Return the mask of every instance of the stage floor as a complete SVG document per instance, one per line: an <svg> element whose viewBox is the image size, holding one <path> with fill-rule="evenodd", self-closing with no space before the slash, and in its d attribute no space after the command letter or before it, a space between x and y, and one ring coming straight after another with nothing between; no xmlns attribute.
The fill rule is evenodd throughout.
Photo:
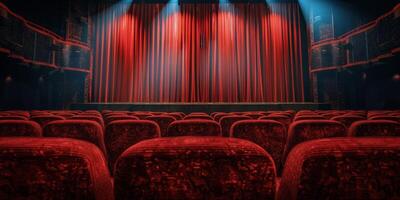
<svg viewBox="0 0 400 200"><path fill-rule="evenodd" d="M331 108L329 104L316 103L308 102L303 102L301 103L92 103L72 104L70 109L81 110L119 110L142 111L148 111L171 112L183 112L187 113L194 112L204 112L208 113L215 112L226 112L249 111L257 111L280 110L306 110L304 109L314 110L318 109L323 110L329 109Z"/></svg>

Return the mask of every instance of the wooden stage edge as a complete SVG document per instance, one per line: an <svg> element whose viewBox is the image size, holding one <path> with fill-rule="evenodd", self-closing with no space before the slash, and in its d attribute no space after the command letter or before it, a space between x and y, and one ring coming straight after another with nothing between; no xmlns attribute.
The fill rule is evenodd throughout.
<svg viewBox="0 0 400 200"><path fill-rule="evenodd" d="M331 108L330 104L319 103L305 102L300 103L90 103L72 104L69 109L78 110L119 110L142 111L169 112L183 112L187 113L194 112L204 112L208 113L215 112L224 112L247 111L257 111L280 110L326 110Z"/></svg>

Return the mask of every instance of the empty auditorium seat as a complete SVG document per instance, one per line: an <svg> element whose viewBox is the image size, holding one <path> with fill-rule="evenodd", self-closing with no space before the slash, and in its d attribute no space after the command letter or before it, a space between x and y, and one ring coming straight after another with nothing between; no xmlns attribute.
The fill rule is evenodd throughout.
<svg viewBox="0 0 400 200"><path fill-rule="evenodd" d="M0 116L0 120L28 120L28 118L23 116L19 116L13 115L15 116L9 115L11 116Z"/></svg>
<svg viewBox="0 0 400 200"><path fill-rule="evenodd" d="M88 141L96 145L106 154L106 149L105 149L103 129L98 123L90 120L63 120L59 121L54 121L47 124L43 129L43 137L60 137L71 138Z"/></svg>
<svg viewBox="0 0 400 200"><path fill-rule="evenodd" d="M400 136L400 123L394 121L386 120L364 120L362 121L358 121L353 123L349 129L349 136L357 137L376 136Z"/></svg>
<svg viewBox="0 0 400 200"><path fill-rule="evenodd" d="M230 133L231 137L239 138L251 141L260 146L270 154L275 162L276 167L279 175L283 164L282 159L287 138L287 133L285 125L279 122L270 120L241 120L243 121L238 121L233 124Z"/></svg>
<svg viewBox="0 0 400 200"><path fill-rule="evenodd" d="M251 117L242 115L236 115L230 114L232 115L225 116L221 118L219 122L221 126L222 134L223 137L230 137L230 130L233 124L238 121L244 120L248 120L252 119Z"/></svg>
<svg viewBox="0 0 400 200"><path fill-rule="evenodd" d="M296 116L294 119L294 121L309 120L326 120L326 118L322 116L318 115L303 115L301 116Z"/></svg>
<svg viewBox="0 0 400 200"><path fill-rule="evenodd" d="M144 119L156 122L159 126L160 128L160 132L161 136L162 136L166 135L168 128L171 123L176 120L174 117L167 115L156 115L154 116L150 116Z"/></svg>
<svg viewBox="0 0 400 200"><path fill-rule="evenodd" d="M360 116L352 115L343 115L341 116L337 116L330 119L336 121L340 122L346 126L346 128L349 128L354 122L364 120L365 118Z"/></svg>
<svg viewBox="0 0 400 200"><path fill-rule="evenodd" d="M184 115L180 114L182 113L178 113L174 112L176 113L166 113L165 115L171 116L175 118L176 120L180 120L183 119Z"/></svg>
<svg viewBox="0 0 400 200"><path fill-rule="evenodd" d="M277 197L278 200L313 199L350 199L354 200L377 199L398 199L400 195L400 139L394 138L331 138L306 142L295 147L290 154L287 160L283 173Z"/></svg>
<svg viewBox="0 0 400 200"><path fill-rule="evenodd" d="M209 116L207 113L201 112L193 112L188 115L202 115Z"/></svg>
<svg viewBox="0 0 400 200"><path fill-rule="evenodd" d="M53 121L61 120L65 120L65 118L60 116L52 115L49 115L45 116L39 116L31 117L30 120L34 121L41 125L43 127L47 124Z"/></svg>
<svg viewBox="0 0 400 200"><path fill-rule="evenodd" d="M260 147L245 140L217 137L177 137L175 138L161 138L141 142L127 149L117 161L114 176L114 189L116 199L274 199L275 193L275 181L276 175L274 163L270 156Z"/></svg>
<svg viewBox="0 0 400 200"><path fill-rule="evenodd" d="M167 134L165 135L166 137L187 136L220 136L222 135L221 130L221 126L216 122L212 120L193 119L195 120L179 120L172 122L168 128Z"/></svg>
<svg viewBox="0 0 400 200"><path fill-rule="evenodd" d="M282 115L270 115L262 117L261 117L258 119L263 120L272 120L277 121L285 125L286 129L288 129L292 121L288 116Z"/></svg>
<svg viewBox="0 0 400 200"><path fill-rule="evenodd" d="M106 124L110 123L114 121L123 120L138 120L140 119L136 116L120 115L113 115L115 116L110 116L105 118Z"/></svg>
<svg viewBox="0 0 400 200"><path fill-rule="evenodd" d="M206 115L190 115L186 116L182 119L187 120L199 119L208 120L212 120L214 119L210 116Z"/></svg>
<svg viewBox="0 0 400 200"><path fill-rule="evenodd" d="M87 120L94 121L98 123L104 128L105 126L103 118L98 116L92 115L94 116L90 115L76 115L72 117L69 119L82 120Z"/></svg>
<svg viewBox="0 0 400 200"><path fill-rule="evenodd" d="M131 146L141 141L160 137L160 129L157 123L149 120L121 120L112 122L106 126L105 142L108 154L110 169L113 169L113 166L119 155Z"/></svg>
<svg viewBox="0 0 400 200"><path fill-rule="evenodd" d="M219 114L215 114L213 117L213 119L217 122L219 122L221 118L227 116L232 115L234 114L226 113L217 113Z"/></svg>
<svg viewBox="0 0 400 200"><path fill-rule="evenodd" d="M261 117L265 116L265 115L257 113L247 113L249 114L244 114L244 116L247 116L252 118L253 119L257 119Z"/></svg>
<svg viewBox="0 0 400 200"><path fill-rule="evenodd" d="M368 119L371 120L388 120L395 121L400 123L400 117L393 116L389 116L390 115L386 116L375 116Z"/></svg>
<svg viewBox="0 0 400 200"><path fill-rule="evenodd" d="M287 140L285 148L284 157L285 158L293 147L300 143L311 140L326 138L337 137L345 137L347 134L347 130L345 126L341 123L336 121L330 120L304 120L298 121L292 123L289 128Z"/></svg>
<svg viewBox="0 0 400 200"><path fill-rule="evenodd" d="M0 137L6 137L23 136L28 137L26 136L33 137L40 137L42 134L42 129L39 124L33 121L23 120L1 120L0 123Z"/></svg>
<svg viewBox="0 0 400 200"><path fill-rule="evenodd" d="M131 114L129 115L134 116L140 119L144 119L153 115L149 113L133 113L135 114Z"/></svg>
<svg viewBox="0 0 400 200"><path fill-rule="evenodd" d="M112 182L106 166L105 158L101 152L95 145L82 141L69 139L53 138L17 138L0 138L0 193L1 199L101 199L106 200L113 199Z"/></svg>

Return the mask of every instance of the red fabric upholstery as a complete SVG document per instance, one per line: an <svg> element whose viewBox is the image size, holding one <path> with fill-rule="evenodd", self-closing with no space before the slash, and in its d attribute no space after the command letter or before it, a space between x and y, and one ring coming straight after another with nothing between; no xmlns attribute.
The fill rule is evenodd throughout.
<svg viewBox="0 0 400 200"><path fill-rule="evenodd" d="M348 128L354 123L354 122L363 120L366 119L360 116L355 116L347 115L345 116L337 116L330 119L336 121L337 121L345 125L347 129Z"/></svg>
<svg viewBox="0 0 400 200"><path fill-rule="evenodd" d="M160 129L161 136L162 136L166 135L169 125L176 120L174 117L166 115L158 115L154 116L150 116L144 119L149 120L156 122L159 125Z"/></svg>
<svg viewBox="0 0 400 200"><path fill-rule="evenodd" d="M25 136L40 137L42 134L42 129L39 124L33 121L21 120L1 120L0 123L0 137L8 137L21 136Z"/></svg>
<svg viewBox="0 0 400 200"><path fill-rule="evenodd" d="M326 138L335 137L345 137L347 134L347 130L345 126L339 122L331 120L303 120L301 121L294 122L289 126L288 137L287 142L285 148L284 159L286 157L293 147L300 143L311 140Z"/></svg>
<svg viewBox="0 0 400 200"><path fill-rule="evenodd" d="M106 151L104 141L104 136L102 128L98 123L93 121L87 120L63 120L59 121L54 121L47 124L43 129L43 137L59 137L72 138L86 141L94 144L98 146L104 153L106 156Z"/></svg>
<svg viewBox="0 0 400 200"><path fill-rule="evenodd" d="M53 138L0 138L0 191L1 199L93 199L106 200L113 199L112 182L106 166L105 158L95 145L82 141L69 139Z"/></svg>
<svg viewBox="0 0 400 200"><path fill-rule="evenodd" d="M350 199L354 200L377 199L397 199L400 195L400 139L396 138L332 138L312 141L301 144L295 147L290 154L287 160L281 181L277 200L314 199Z"/></svg>
<svg viewBox="0 0 400 200"><path fill-rule="evenodd" d="M326 120L326 118L322 116L316 115L304 115L302 116L296 116L294 119L294 121L309 120Z"/></svg>
<svg viewBox="0 0 400 200"><path fill-rule="evenodd" d="M208 120L212 120L214 119L210 116L206 115L190 115L186 116L182 119L186 120L201 119Z"/></svg>
<svg viewBox="0 0 400 200"><path fill-rule="evenodd" d="M212 120L205 120L199 119L197 120L178 120L171 123L165 136L167 137L186 136L220 136L222 135L221 130L221 126L216 122Z"/></svg>
<svg viewBox="0 0 400 200"><path fill-rule="evenodd" d="M177 120L179 120L183 119L184 115L183 115L180 113L166 113L165 115L171 116L175 118Z"/></svg>
<svg viewBox="0 0 400 200"><path fill-rule="evenodd" d="M252 118L253 119L257 119L261 117L265 116L265 115L257 113L249 113L244 115L245 116L247 116Z"/></svg>
<svg viewBox="0 0 400 200"><path fill-rule="evenodd" d="M105 119L107 124L108 124L114 121L125 120L139 120L139 118L135 116L121 115L117 116L110 116Z"/></svg>
<svg viewBox="0 0 400 200"><path fill-rule="evenodd" d="M121 155L117 162L114 177L115 195L117 199L273 199L275 194L275 168L272 159L262 148L248 141L230 138L214 137L177 137L175 138L163 138L145 141L131 147Z"/></svg>
<svg viewBox="0 0 400 200"><path fill-rule="evenodd" d="M382 120L364 120L362 121L358 121L352 124L352 125L349 129L349 136L357 137L374 136L400 136L400 123L394 122L396 121Z"/></svg>
<svg viewBox="0 0 400 200"><path fill-rule="evenodd" d="M230 131L233 124L238 121L243 120L248 120L252 119L251 117L242 115L229 115L221 118L219 122L221 126L222 130L222 136L225 137L230 137Z"/></svg>
<svg viewBox="0 0 400 200"><path fill-rule="evenodd" d="M239 138L251 141L260 146L270 154L275 162L276 167L279 175L283 165L282 160L283 155L287 137L287 132L285 126L281 123L276 121L268 120L244 120L235 122L232 127L230 133L231 137Z"/></svg>
<svg viewBox="0 0 400 200"><path fill-rule="evenodd" d="M98 123L99 123L100 126L104 128L105 126L104 122L102 117L95 116L85 115L77 115L75 116L70 118L70 119L81 120L87 120L94 121Z"/></svg>
<svg viewBox="0 0 400 200"><path fill-rule="evenodd" d="M13 115L15 116L0 116L0 120L28 120L28 118L23 116L17 116Z"/></svg>
<svg viewBox="0 0 400 200"><path fill-rule="evenodd" d="M219 114L215 114L213 117L213 118L216 122L220 122L220 120L221 118L227 116L232 115L234 114L226 113L217 113Z"/></svg>
<svg viewBox="0 0 400 200"><path fill-rule="evenodd" d="M131 146L141 141L150 139L160 137L160 129L157 123L147 120L121 120L109 123L106 128L105 141L109 159L110 169L113 169L113 166L119 155L120 155L127 149Z"/></svg>
<svg viewBox="0 0 400 200"><path fill-rule="evenodd" d="M136 117L140 119L144 119L148 117L152 116L152 114L138 113L133 113L135 114L131 114L131 115Z"/></svg>
<svg viewBox="0 0 400 200"><path fill-rule="evenodd" d="M47 124L53 121L61 120L65 120L65 118L60 116L50 115L46 116L39 116L31 117L31 120L36 122L42 126L43 127Z"/></svg>
<svg viewBox="0 0 400 200"><path fill-rule="evenodd" d="M393 121L398 122L400 123L400 117L392 116L375 116L368 119L373 120L389 120Z"/></svg>
<svg viewBox="0 0 400 200"><path fill-rule="evenodd" d="M288 129L292 121L290 117L282 115L270 115L262 117L261 117L258 119L263 120L272 120L277 121L285 125L285 128Z"/></svg>

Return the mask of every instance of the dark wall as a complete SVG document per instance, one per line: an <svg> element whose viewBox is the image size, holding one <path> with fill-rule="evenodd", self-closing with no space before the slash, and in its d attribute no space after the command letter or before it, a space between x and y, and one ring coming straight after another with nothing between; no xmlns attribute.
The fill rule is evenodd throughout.
<svg viewBox="0 0 400 200"><path fill-rule="evenodd" d="M5 61L2 57L0 60L0 109L58 109L67 108L72 103L79 103L84 102L84 94L85 74L81 73L56 70L56 71L49 68L37 67L25 64L16 64L13 62Z"/></svg>

